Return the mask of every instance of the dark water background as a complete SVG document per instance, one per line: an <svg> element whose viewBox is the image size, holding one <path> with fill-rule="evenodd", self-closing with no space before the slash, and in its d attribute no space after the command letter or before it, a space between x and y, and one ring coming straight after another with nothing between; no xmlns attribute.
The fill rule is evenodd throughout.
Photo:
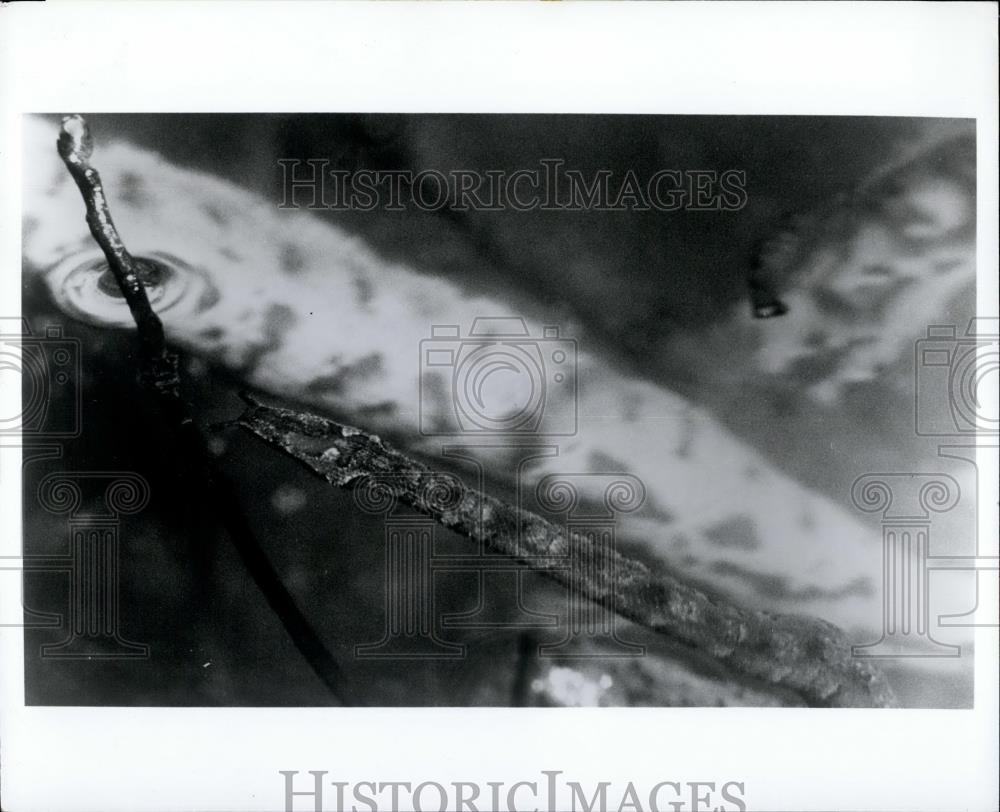
<svg viewBox="0 0 1000 812"><path fill-rule="evenodd" d="M921 129L917 121L881 118L584 116L426 116L88 115L97 141L117 132L177 163L217 174L280 202L282 179L278 158L328 158L333 169L534 169L543 158L556 157L587 175L598 168L647 177L659 169L740 169L747 173L748 204L738 212L418 212L334 212L323 215L363 237L384 257L516 301L537 301L579 320L618 363L705 404L736 432L801 481L844 503L853 477L864 471L933 465L925 446L914 444L907 400L868 391L841 410L804 411L788 393L764 389L736 399L713 369L695 369L662 353L672 336L695 336L746 300L746 272L755 244L790 211L808 210L847 190L893 156L894 145ZM52 553L65 549L66 519L41 511L33 497L41 476L52 470L136 471L151 483L152 503L140 516L122 520L122 617L124 636L151 645L151 659L114 662L42 659L37 647L63 639L63 631L28 630L26 660L28 701L37 704L214 705L310 705L333 701L296 652L198 495L192 493L169 433L133 380L131 334L73 323L54 310L41 286L26 277L23 310L37 333L54 323L82 341L83 432L57 461L25 457L25 552ZM384 612L382 523L355 511L350 495L332 490L236 430L219 432L223 464L238 486L246 513L278 572L370 704L516 704L523 701L523 668L524 634L451 632L448 639L471 641L467 658L453 662L358 662L352 658L353 645L380 639ZM240 382L188 358L184 389L200 424L235 417ZM900 681L901 691L914 704L965 704L972 688L965 678L938 677L932 689ZM65 575L31 574L26 579L26 602L33 610L58 612L65 603ZM469 611L476 601L469 575L451 574L438 591L441 611ZM561 605L560 591L529 572L525 591L537 612ZM689 695L648 687L630 699L655 704L691 701ZM677 651L630 626L628 634L664 655L665 671ZM275 491L287 485L298 509L276 508ZM441 532L440 551L462 553L464 541ZM501 613L514 611L507 594L488 595Z"/></svg>

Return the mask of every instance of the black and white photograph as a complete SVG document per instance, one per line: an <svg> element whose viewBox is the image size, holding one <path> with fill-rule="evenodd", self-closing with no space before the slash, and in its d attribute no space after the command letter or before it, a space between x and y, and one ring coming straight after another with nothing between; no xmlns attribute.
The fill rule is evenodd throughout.
<svg viewBox="0 0 1000 812"><path fill-rule="evenodd" d="M315 102L296 95L292 69L239 85L236 62L221 67L241 101L214 104L221 78L198 90L192 65L121 79L122 101L108 101L86 58L66 56L56 88L4 106L5 159L18 168L3 213L5 298L0 316L4 538L0 567L5 722L0 744L2 809L631 810L900 809L893 778L850 778L898 739L944 748L949 737L916 720L971 725L963 769L940 767L969 791L953 808L980 809L997 766L984 719L994 717L999 607L996 499L1000 325L996 307L996 119L977 88L961 103L901 75L886 79L933 103L769 102L747 103L614 102L650 55L606 78L539 77L551 102L434 102L434 80L413 98L355 93L342 70L418 50L386 9L412 16L423 3L333 3L315 19L344 25L336 78L305 77ZM93 787L74 798L25 778L64 764L69 741L92 730ZM204 3L208 20L174 56L202 61L223 8L245 7L247 33L278 24L275 4ZM772 783L777 763L747 744L756 735L809 762L786 797ZM915 43L934 16L962 31L974 3L950 15L937 4L898 4ZM580 42L596 42L611 3L549 4L543 23L572 5ZM461 72L460 58L431 47L449 36L428 22L424 76ZM537 49L489 44L483 57L512 48L505 84L520 88ZM357 85L418 84L390 61ZM482 31L468 4L427 4L432 20L461 16ZM488 770L468 760L486 742L507 753ZM121 65L141 50L137 40L93 64ZM815 67L815 91L853 84ZM721 6L807 14L802 3ZM828 799L805 783L833 778L843 786ZM114 751L124 795L107 800ZM560 81L593 99L559 103ZM189 6L163 22L184 31L194 6ZM662 763L653 765L656 739L673 735ZM706 721L685 755L680 735ZM880 59L864 32L859 58ZM427 752L403 751L427 734ZM809 99L809 79L788 78Z"/></svg>
<svg viewBox="0 0 1000 812"><path fill-rule="evenodd" d="M975 319L975 124L964 120L830 117L495 115L83 115L25 119L22 343L37 372L23 381L25 421L44 443L24 451L25 554L39 572L25 577L27 699L35 704L196 705L753 705L967 707L971 700L976 572L956 569L974 557L974 459L979 389L996 383L996 325ZM954 569L924 588L928 567ZM68 629L49 620L70 605Z"/></svg>

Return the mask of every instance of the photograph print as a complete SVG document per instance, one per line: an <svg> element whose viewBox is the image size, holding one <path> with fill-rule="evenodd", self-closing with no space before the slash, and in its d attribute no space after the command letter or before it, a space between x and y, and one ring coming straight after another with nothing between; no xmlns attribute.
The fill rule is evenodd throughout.
<svg viewBox="0 0 1000 812"><path fill-rule="evenodd" d="M997 416L982 414L982 387L997 387L997 323L976 318L976 127L973 119L733 115L371 114L99 114L61 111L23 117L22 314L3 319L3 362L22 371L24 668L26 703L41 706L759 706L971 708L975 628L996 623L976 522L976 436L996 436Z"/></svg>

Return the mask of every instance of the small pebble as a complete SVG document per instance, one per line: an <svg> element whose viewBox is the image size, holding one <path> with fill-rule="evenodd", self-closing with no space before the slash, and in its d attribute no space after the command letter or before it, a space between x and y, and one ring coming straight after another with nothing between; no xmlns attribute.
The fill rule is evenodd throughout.
<svg viewBox="0 0 1000 812"><path fill-rule="evenodd" d="M286 483L278 487L273 493L271 497L271 504L278 513L282 515L290 515L299 511L306 506L307 500L305 492L300 488Z"/></svg>
<svg viewBox="0 0 1000 812"><path fill-rule="evenodd" d="M189 374L194 377L201 377L207 374L208 370L208 365L201 359L196 357L192 357L187 360L186 368Z"/></svg>

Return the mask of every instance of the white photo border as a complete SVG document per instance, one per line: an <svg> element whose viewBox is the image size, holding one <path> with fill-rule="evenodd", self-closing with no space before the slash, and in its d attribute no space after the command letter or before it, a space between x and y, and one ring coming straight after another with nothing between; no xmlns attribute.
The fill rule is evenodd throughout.
<svg viewBox="0 0 1000 812"><path fill-rule="evenodd" d="M21 115L30 112L526 112L927 116L976 118L978 141L979 316L997 316L997 51L995 3L383 3L259 2L81 2L4 5L0 13L0 302L15 313L20 303L20 195ZM23 635L15 628L0 631L0 771L4 808L16 812L74 810L283 810L283 770L329 770L328 780L535 781L543 770L563 770L569 779L652 785L665 780L743 781L749 810L988 810L994 808L997 767L997 630L976 631L975 710L619 709L228 709L24 707ZM0 450L0 555L20 555L20 460L18 448ZM980 538L996 538L997 463L986 454L980 459Z"/></svg>

